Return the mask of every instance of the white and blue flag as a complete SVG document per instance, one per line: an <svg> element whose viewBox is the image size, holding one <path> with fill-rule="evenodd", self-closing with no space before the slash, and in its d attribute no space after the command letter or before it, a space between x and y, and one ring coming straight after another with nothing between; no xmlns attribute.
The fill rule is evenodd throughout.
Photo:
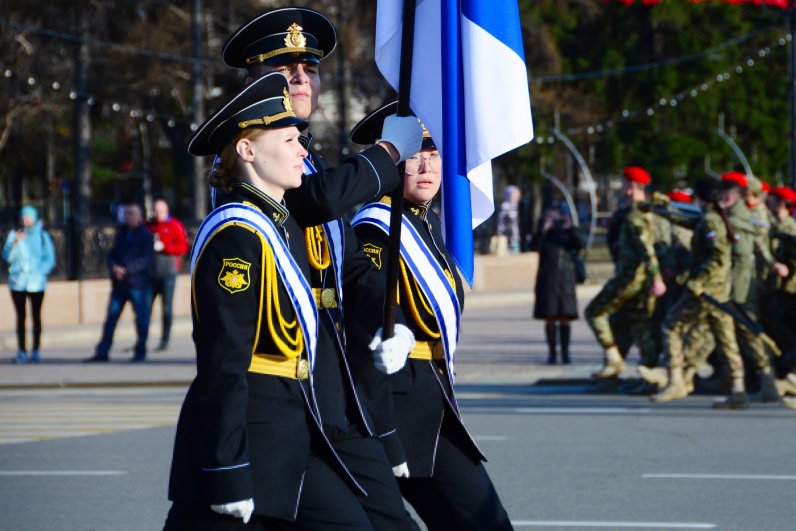
<svg viewBox="0 0 796 531"><path fill-rule="evenodd" d="M442 203L446 245L468 283L472 285L473 267L473 229L491 216L494 211L491 159L533 140L530 99L517 0L417 0L415 20L410 107L428 129L443 157ZM376 63L388 82L397 90L399 81L403 0L377 0Z"/></svg>

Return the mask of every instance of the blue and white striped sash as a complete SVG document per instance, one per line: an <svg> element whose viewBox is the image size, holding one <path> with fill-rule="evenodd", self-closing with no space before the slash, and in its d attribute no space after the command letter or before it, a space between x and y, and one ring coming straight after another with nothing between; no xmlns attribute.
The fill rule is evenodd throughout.
<svg viewBox="0 0 796 531"><path fill-rule="evenodd" d="M296 311L306 342L311 370L314 366L317 338L318 315L311 289L301 270L292 257L285 243L279 235L272 221L260 211L240 203L230 203L221 206L210 213L199 227L191 253L191 275L193 276L196 263L204 247L211 237L224 225L233 222L248 225L264 237L274 253L277 269Z"/></svg>
<svg viewBox="0 0 796 531"><path fill-rule="evenodd" d="M454 370L454 354L457 346L461 311L455 289L450 283L444 270L432 251L404 214L402 220L400 251L402 257L431 305L440 330L450 377L453 381ZM389 235L390 213L390 206L382 203L372 203L363 207L355 216L352 222L353 227L363 223L370 223Z"/></svg>

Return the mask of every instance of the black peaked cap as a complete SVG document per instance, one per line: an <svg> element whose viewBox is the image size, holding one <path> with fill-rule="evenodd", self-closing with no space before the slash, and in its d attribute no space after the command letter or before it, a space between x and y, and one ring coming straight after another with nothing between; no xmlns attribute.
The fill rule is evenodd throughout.
<svg viewBox="0 0 796 531"><path fill-rule="evenodd" d="M353 143L361 145L368 145L376 143L381 137L384 122L387 116L397 113L398 102L396 101L387 104L369 114L353 127L350 133L350 138ZM423 135L422 148L437 148L429 133L424 126L423 129Z"/></svg>
<svg viewBox="0 0 796 531"><path fill-rule="evenodd" d="M296 61L308 61L317 62L332 53L337 43L336 30L329 18L318 12L304 7L293 7L273 10L257 16L242 26L227 40L222 51L222 59L225 64L237 68L246 68L252 64L264 62L270 65L278 65ZM290 30L295 23L301 30Z"/></svg>
<svg viewBox="0 0 796 531"><path fill-rule="evenodd" d="M234 96L208 118L197 130L188 142L188 152L195 156L217 155L241 131L250 127L272 129L295 126L301 130L307 127L308 122L297 118L292 108L288 94L288 82L283 74L274 72L257 79Z"/></svg>

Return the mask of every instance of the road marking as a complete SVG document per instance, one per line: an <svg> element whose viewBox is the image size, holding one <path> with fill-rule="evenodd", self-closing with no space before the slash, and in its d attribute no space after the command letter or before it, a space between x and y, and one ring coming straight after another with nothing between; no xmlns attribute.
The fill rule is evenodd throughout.
<svg viewBox="0 0 796 531"><path fill-rule="evenodd" d="M650 473L641 475L642 478L660 478L683 479L731 479L754 480L773 480L796 481L796 475L765 475L743 474L703 474L681 473Z"/></svg>
<svg viewBox="0 0 796 531"><path fill-rule="evenodd" d="M473 435L473 439L477 441L504 441L508 440L508 436L490 435Z"/></svg>
<svg viewBox="0 0 796 531"><path fill-rule="evenodd" d="M608 407L604 408L594 407L576 407L544 407L530 408L526 407L512 409L516 413L541 414L633 414L644 414L649 413L653 410L649 408L626 408Z"/></svg>
<svg viewBox="0 0 796 531"><path fill-rule="evenodd" d="M108 433L176 424L179 413L179 406L173 404L127 403L101 404L69 401L54 403L3 404L0 408L0 445L74 437Z"/></svg>
<svg viewBox="0 0 796 531"><path fill-rule="evenodd" d="M105 470L0 470L0 476L114 476L125 475L127 471Z"/></svg>
<svg viewBox="0 0 796 531"><path fill-rule="evenodd" d="M716 528L716 524L704 523L636 522L585 521L546 521L520 520L511 522L515 527L570 527L623 528L667 529L709 529Z"/></svg>

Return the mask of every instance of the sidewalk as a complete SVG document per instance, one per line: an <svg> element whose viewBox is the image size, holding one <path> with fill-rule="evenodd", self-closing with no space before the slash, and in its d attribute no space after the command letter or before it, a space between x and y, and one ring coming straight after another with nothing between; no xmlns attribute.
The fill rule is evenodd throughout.
<svg viewBox="0 0 796 531"><path fill-rule="evenodd" d="M61 387L164 386L170 385L187 386L195 375L195 353L191 337L192 323L189 318L180 318L173 321L171 347L165 352L150 351L145 363L129 363L136 334L131 320L119 321L109 363L83 363L82 360L91 356L101 333L101 325L49 328L45 327L42 338L42 363L17 365L12 362L16 351L16 340L13 333L0 333L0 389L50 388ZM542 326L529 320L534 297L532 290L508 292L470 293L467 297L464 321L457 360L457 382L470 384L513 383L530 384L545 378L582 379L599 363L599 351L582 319L573 324L573 353L577 363L566 366L544 366L546 354ZM578 286L580 311L599 289L600 285ZM159 319L155 319L150 329L149 344L152 349L157 344L160 336ZM511 322L515 316L524 326L518 327Z"/></svg>

